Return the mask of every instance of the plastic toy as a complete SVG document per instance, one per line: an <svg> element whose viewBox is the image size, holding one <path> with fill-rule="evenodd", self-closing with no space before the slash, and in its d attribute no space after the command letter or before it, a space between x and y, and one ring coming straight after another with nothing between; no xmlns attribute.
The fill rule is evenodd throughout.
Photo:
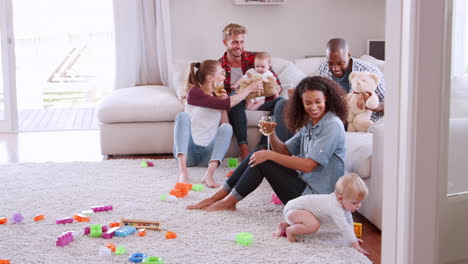
<svg viewBox="0 0 468 264"><path fill-rule="evenodd" d="M140 164L141 167L154 167L154 163L150 162L148 162L142 161Z"/></svg>
<svg viewBox="0 0 468 264"><path fill-rule="evenodd" d="M6 217L2 217L4 218L0 218L0 224L6 224L8 220Z"/></svg>
<svg viewBox="0 0 468 264"><path fill-rule="evenodd" d="M110 248L104 246L100 246L99 249L99 256L111 256L112 252Z"/></svg>
<svg viewBox="0 0 468 264"><path fill-rule="evenodd" d="M121 221L121 225L122 227L127 226L131 226L137 229L142 229L140 228L151 230L155 230L160 231L160 222L158 221L134 220L136 219L126 219L122 218Z"/></svg>
<svg viewBox="0 0 468 264"><path fill-rule="evenodd" d="M140 229L138 230L138 234L141 238L142 237L146 236L146 230L144 229Z"/></svg>
<svg viewBox="0 0 468 264"><path fill-rule="evenodd" d="M192 188L192 184L187 183L177 182L175 186L169 193L170 194L178 198L181 198L187 195L188 195L188 193Z"/></svg>
<svg viewBox="0 0 468 264"><path fill-rule="evenodd" d="M62 224L73 223L73 218L69 217L67 218L57 219L56 222L56 224Z"/></svg>
<svg viewBox="0 0 468 264"><path fill-rule="evenodd" d="M93 210L85 210L81 212L83 215L90 216L95 213L94 212Z"/></svg>
<svg viewBox="0 0 468 264"><path fill-rule="evenodd" d="M73 241L74 241L74 237L72 232L70 231L68 232L62 233L61 235L57 237L56 246L64 247L66 245Z"/></svg>
<svg viewBox="0 0 468 264"><path fill-rule="evenodd" d="M129 256L129 261L136 263L139 263L143 261L143 259L147 257L144 253L134 253Z"/></svg>
<svg viewBox="0 0 468 264"><path fill-rule="evenodd" d="M115 252L116 250L116 245L114 243L110 242L108 242L107 244L106 242L106 247L110 249L111 249L112 252Z"/></svg>
<svg viewBox="0 0 468 264"><path fill-rule="evenodd" d="M102 238L106 239L110 239L113 238L114 235L117 230L121 228L119 227L116 227L112 228L104 233L102 233Z"/></svg>
<svg viewBox="0 0 468 264"><path fill-rule="evenodd" d="M114 232L114 236L119 237L125 237L132 234L136 232L136 228L132 226L124 226L120 228Z"/></svg>
<svg viewBox="0 0 468 264"><path fill-rule="evenodd" d="M40 215L36 215L33 219L35 222L40 221L45 219L45 216L42 214L38 214Z"/></svg>
<svg viewBox="0 0 468 264"><path fill-rule="evenodd" d="M245 232L240 232L235 234L235 240L238 244L242 245L247 246L251 244L253 240L253 234Z"/></svg>
<svg viewBox="0 0 468 264"><path fill-rule="evenodd" d="M109 206L96 206L92 207L92 209L95 213L98 212L108 211L113 210L113 206L111 205L107 205Z"/></svg>
<svg viewBox="0 0 468 264"><path fill-rule="evenodd" d="M10 260L4 259L0 259L0 264L10 264Z"/></svg>
<svg viewBox="0 0 468 264"><path fill-rule="evenodd" d="M91 230L90 227L85 227L84 231L84 235L89 235ZM101 227L102 233L106 232L108 231L108 227L104 225L104 226Z"/></svg>
<svg viewBox="0 0 468 264"><path fill-rule="evenodd" d="M81 222L86 222L90 221L90 218L82 214L75 214L73 217L76 221Z"/></svg>
<svg viewBox="0 0 468 264"><path fill-rule="evenodd" d="M361 238L362 236L362 223L360 223L354 222L354 231L356 235L356 237Z"/></svg>
<svg viewBox="0 0 468 264"><path fill-rule="evenodd" d="M195 191L203 191L204 189L204 188L203 184L195 184L192 186L192 190Z"/></svg>
<svg viewBox="0 0 468 264"><path fill-rule="evenodd" d="M94 225L90 225L90 236L93 237L101 237L102 235L103 230L102 229L102 225L96 224L92 224Z"/></svg>
<svg viewBox="0 0 468 264"><path fill-rule="evenodd" d="M231 177L234 172L235 171L231 171L227 174L227 178Z"/></svg>
<svg viewBox="0 0 468 264"><path fill-rule="evenodd" d="M12 218L14 223L21 223L24 219L23 215L20 213L17 213L13 214Z"/></svg>
<svg viewBox="0 0 468 264"><path fill-rule="evenodd" d="M152 257L147 257L143 259L142 263L147 264L164 264L164 262L162 258L160 257L154 256L150 256Z"/></svg>
<svg viewBox="0 0 468 264"><path fill-rule="evenodd" d="M160 201L165 201L170 202L175 201L178 199L175 196L167 194L162 194L164 195L160 195Z"/></svg>
<svg viewBox="0 0 468 264"><path fill-rule="evenodd" d="M229 158L228 161L228 167L230 168L234 168L238 166L238 160L235 158Z"/></svg>
<svg viewBox="0 0 468 264"><path fill-rule="evenodd" d="M177 234L173 232L169 231L167 231L165 235L165 238L168 239L175 239L177 236Z"/></svg>
<svg viewBox="0 0 468 264"><path fill-rule="evenodd" d="M275 193L272 193L271 203L276 204L283 204L282 202Z"/></svg>
<svg viewBox="0 0 468 264"><path fill-rule="evenodd" d="M118 246L115 251L115 254L118 255L124 254L126 252L126 248L121 246Z"/></svg>
<svg viewBox="0 0 468 264"><path fill-rule="evenodd" d="M120 226L120 222L113 222L108 225L111 227L119 227Z"/></svg>

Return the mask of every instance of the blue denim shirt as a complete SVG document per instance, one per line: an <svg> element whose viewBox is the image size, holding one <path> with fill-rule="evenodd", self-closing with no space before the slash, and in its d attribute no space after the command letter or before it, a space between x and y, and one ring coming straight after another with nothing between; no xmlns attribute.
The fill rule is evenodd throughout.
<svg viewBox="0 0 468 264"><path fill-rule="evenodd" d="M341 120L332 112L327 112L315 126L310 122L285 143L290 153L295 156L311 159L320 164L309 173L302 172L298 171L300 178L308 185L302 194L327 194L333 192L336 182L344 173L345 145L345 135L344 126Z"/></svg>

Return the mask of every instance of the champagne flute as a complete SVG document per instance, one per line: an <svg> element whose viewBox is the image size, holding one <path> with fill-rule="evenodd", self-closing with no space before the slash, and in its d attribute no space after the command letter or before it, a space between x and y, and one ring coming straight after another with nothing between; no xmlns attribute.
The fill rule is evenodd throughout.
<svg viewBox="0 0 468 264"><path fill-rule="evenodd" d="M270 150L270 137L269 137L274 131L275 126L276 124L274 118L274 116L262 116L259 122L260 128L261 133L266 136L267 136L267 150Z"/></svg>

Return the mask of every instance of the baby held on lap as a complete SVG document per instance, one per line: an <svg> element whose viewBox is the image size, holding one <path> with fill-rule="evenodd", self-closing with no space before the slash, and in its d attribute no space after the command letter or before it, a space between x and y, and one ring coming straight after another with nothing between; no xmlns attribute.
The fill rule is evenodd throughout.
<svg viewBox="0 0 468 264"><path fill-rule="evenodd" d="M346 242L363 254L369 254L360 245L363 241L356 238L353 226L353 221L351 213L360 208L362 200L367 196L368 190L363 180L357 175L353 173L341 177L336 183L334 192L330 194L317 194L305 195L289 201L286 205L283 211L286 222L280 222L273 236L286 236L289 242L296 242L296 235L302 235L316 233L322 224L333 222L340 230Z"/></svg>

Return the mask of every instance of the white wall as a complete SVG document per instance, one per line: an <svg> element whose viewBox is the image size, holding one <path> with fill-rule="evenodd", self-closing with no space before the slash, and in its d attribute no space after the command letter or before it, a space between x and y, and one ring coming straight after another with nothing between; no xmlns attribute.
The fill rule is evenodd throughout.
<svg viewBox="0 0 468 264"><path fill-rule="evenodd" d="M218 59L224 51L221 32L225 25L232 22L241 24L247 27L246 50L257 51L267 51L274 56L289 59L304 58L305 55L323 55L326 43L330 38L341 37L348 40L352 55L359 56L366 52L366 39L385 39L385 0L287 0L286 4L275 6L246 6L234 5L232 0L170 0L172 32L174 59Z"/></svg>

